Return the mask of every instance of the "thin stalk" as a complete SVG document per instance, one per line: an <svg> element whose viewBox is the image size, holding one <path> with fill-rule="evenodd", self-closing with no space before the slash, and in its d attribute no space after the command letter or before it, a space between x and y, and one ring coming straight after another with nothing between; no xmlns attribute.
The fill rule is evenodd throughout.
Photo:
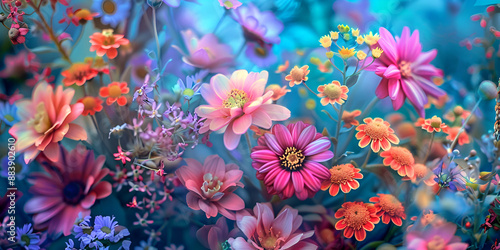
<svg viewBox="0 0 500 250"><path fill-rule="evenodd" d="M458 132L449 149L451 153L453 151L454 147L455 147L457 142L460 135L465 129L465 127L476 110L483 99L481 97L473 108Z"/></svg>
<svg viewBox="0 0 500 250"><path fill-rule="evenodd" d="M369 148L369 152L368 152L366 157L364 161L362 166L360 167L363 169L365 168L371 155L372 150L370 149Z"/></svg>
<svg viewBox="0 0 500 250"><path fill-rule="evenodd" d="M215 34L215 33L220 26L222 22L225 18L227 15L229 11L226 9L217 24L212 33Z"/></svg>
<svg viewBox="0 0 500 250"><path fill-rule="evenodd" d="M156 55L158 67L160 70L162 69L161 64L161 55L160 46L157 29L156 18L156 9L152 7L152 12L153 28L157 51L157 55Z"/></svg>
<svg viewBox="0 0 500 250"><path fill-rule="evenodd" d="M426 162L431 150L432 146L435 136L435 132L432 132L430 142L426 153L424 157L423 156L423 160L424 166Z"/></svg>
<svg viewBox="0 0 500 250"><path fill-rule="evenodd" d="M314 95L317 96L317 94L309 88L305 81L303 83L306 88Z"/></svg>

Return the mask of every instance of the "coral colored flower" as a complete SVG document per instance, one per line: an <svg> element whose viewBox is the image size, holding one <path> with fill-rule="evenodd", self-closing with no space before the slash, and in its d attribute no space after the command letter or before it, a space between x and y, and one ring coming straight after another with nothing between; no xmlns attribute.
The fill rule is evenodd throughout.
<svg viewBox="0 0 500 250"><path fill-rule="evenodd" d="M402 226L402 220L406 220L406 215L404 211L404 208L401 202L394 196L390 194L378 194L378 197L373 197L369 199L370 202L374 202L377 210L376 216L381 217L383 224L388 224L392 220L393 223L398 226Z"/></svg>
<svg viewBox="0 0 500 250"><path fill-rule="evenodd" d="M436 183L434 180L434 173L426 166L418 163L414 165L414 175L411 179L413 183L418 183L422 180L426 185L431 186L435 185Z"/></svg>
<svg viewBox="0 0 500 250"><path fill-rule="evenodd" d="M462 243L460 237L454 235L457 229L457 225L453 223L445 223L441 225L433 226L429 229L422 232L418 231L412 231L406 235L405 241L406 243L407 249L411 250L434 249L465 250L469 247L467 243Z"/></svg>
<svg viewBox="0 0 500 250"><path fill-rule="evenodd" d="M203 126L200 130L200 133L204 133L210 130L224 132L224 145L231 150L235 149L239 143L240 138L249 128L252 124L268 130L272 125L272 121L282 121L290 118L290 111L286 108L280 105L272 104L272 91L264 92L268 77L268 71L263 71L259 73L253 72L249 73L245 70L236 70L229 80L225 75L217 74L211 78L210 84L203 84L201 88L201 94L208 103L208 105L201 105L194 111L201 117L207 118Z"/></svg>
<svg viewBox="0 0 500 250"><path fill-rule="evenodd" d="M32 96L32 100L23 100L16 102L18 116L21 120L12 127L9 132L16 140L16 152L24 152L24 157L26 164L36 157L40 152L44 153L46 157L53 161L58 161L60 152L59 147L59 143L64 137L75 140L86 140L87 136L86 131L79 125L72 123L83 111L84 105L80 103L70 104L75 92L72 88L63 90L62 86L58 86L54 93L54 87L43 82L35 86Z"/></svg>
<svg viewBox="0 0 500 250"><path fill-rule="evenodd" d="M448 129L448 136L445 138L451 141L454 141L457 136L459 131L460 131L460 127L452 127ZM468 135L466 131L462 131L458 137L458 144L461 145L467 144L470 143L470 140Z"/></svg>
<svg viewBox="0 0 500 250"><path fill-rule="evenodd" d="M342 47L342 48L338 50L338 52L341 57L341 58L346 59L347 59L354 56L355 54L356 53L354 48L349 49L344 47Z"/></svg>
<svg viewBox="0 0 500 250"><path fill-rule="evenodd" d="M287 59L283 65L279 65L276 71L274 72L277 73L281 73L287 70L289 66L289 62Z"/></svg>
<svg viewBox="0 0 500 250"><path fill-rule="evenodd" d="M103 101L97 97L89 96L87 96L82 98L77 101L78 103L82 103L84 106L84 108L82 114L84 116L91 115L95 115L96 112L98 112L102 111L103 108L102 103Z"/></svg>
<svg viewBox="0 0 500 250"><path fill-rule="evenodd" d="M29 191L34 195L24 206L24 211L29 214L34 214L33 219L35 229L40 230L48 228L48 232L52 234L62 232L66 236L70 234L75 221L80 213L84 216L90 215L91 208L97 200L102 199L110 195L112 191L112 187L110 183L105 181L100 181L108 174L109 169L103 167L105 160L105 156L100 156L95 159L93 151L84 149L86 148L80 144L69 153L64 148L56 149L61 151L61 157L57 162L47 161L41 163L47 173L36 173L31 181L33 184Z"/></svg>
<svg viewBox="0 0 500 250"><path fill-rule="evenodd" d="M281 199L287 199L291 197L295 194L300 200L304 200L313 196L321 187L321 183L330 177L330 173L326 167L319 163L329 160L333 157L333 153L329 150L331 146L330 140L326 137L316 132L316 127L300 122L290 124L286 127L280 124L273 125L271 132L259 138L258 145L252 149L251 157L253 161L252 165L257 171L257 178L263 181L267 188L269 194L279 195Z"/></svg>
<svg viewBox="0 0 500 250"><path fill-rule="evenodd" d="M256 42L260 44L268 43L275 44L280 44L280 39L279 34L283 31L284 27L283 23L278 19L272 11L265 11L261 12L253 3L249 3L236 9L233 14L233 18L241 25L243 29L243 33L247 41Z"/></svg>
<svg viewBox="0 0 500 250"><path fill-rule="evenodd" d="M355 110L351 112L345 111L343 113L341 119L344 123L343 127L350 128L353 126L358 126L359 124L359 120L358 122L355 118L360 115L361 115L361 111L359 110Z"/></svg>
<svg viewBox="0 0 500 250"><path fill-rule="evenodd" d="M347 86L341 86L339 81L334 80L331 83L319 86L317 89L318 93L319 91L318 97L320 97L322 101L320 101L323 106L325 106L329 104L333 105L336 103L340 104L340 105L344 103L345 100L347 100L347 94L349 90Z"/></svg>
<svg viewBox="0 0 500 250"><path fill-rule="evenodd" d="M384 150L389 150L391 147L391 143L395 144L399 144L399 138L394 134L394 130L391 128L389 123L380 118L376 118L374 119L370 118L366 118L363 120L366 124L362 124L355 128L358 132L355 137L360 140L359 147L363 148L367 146L371 143L371 149L375 152L379 152L380 148Z"/></svg>
<svg viewBox="0 0 500 250"><path fill-rule="evenodd" d="M106 54L109 59L114 59L118 54L117 50L121 45L125 45L129 44L129 40L123 37L125 35L114 35L112 29L107 29L102 31L102 33L97 32L90 36L90 41L91 45L90 50L91 52L96 51L97 55L102 57Z"/></svg>
<svg viewBox="0 0 500 250"><path fill-rule="evenodd" d="M235 9L241 6L243 4L237 0L218 0L220 5L221 6L225 7L227 9Z"/></svg>
<svg viewBox="0 0 500 250"><path fill-rule="evenodd" d="M406 98L411 102L421 117L425 116L424 106L428 101L427 95L437 98L445 94L445 92L436 86L431 79L436 76L442 76L443 72L430 64L437 54L437 50L432 50L428 52L422 52L422 47L420 43L418 29L410 37L410 31L408 27L404 27L401 37L395 40L391 33L382 27L379 30L381 37L378 44L384 52L367 70L375 71L376 75L383 77L376 90L376 94L378 98L382 99L388 96L391 98L394 109L397 110L401 108Z"/></svg>
<svg viewBox="0 0 500 250"><path fill-rule="evenodd" d="M376 214L377 210L374 204L369 203L357 202L345 202L342 206L335 214L335 218L342 218L335 225L335 229L340 230L344 230L344 236L347 238L351 238L354 234L357 241L363 241L366 237L366 231L371 231L375 228L375 224L379 223L380 219Z"/></svg>
<svg viewBox="0 0 500 250"><path fill-rule="evenodd" d="M289 89L287 89L287 86L281 86L277 84L272 84L267 87L266 88L264 92L266 93L269 91L273 91L273 95L271 96L271 100L276 101L285 95L287 93L292 91Z"/></svg>
<svg viewBox="0 0 500 250"><path fill-rule="evenodd" d="M90 80L95 77L98 73L98 71L92 68L90 64L86 63L73 63L70 68L60 73L64 78L62 81L65 86L70 86L74 84L78 86L82 86L86 81Z"/></svg>
<svg viewBox="0 0 500 250"><path fill-rule="evenodd" d="M203 210L206 214L206 218L216 217L219 213L228 219L235 220L235 215L234 211L238 211L245 208L244 202L239 196L233 193L236 188L245 186L240 181L243 173L236 164L225 164L223 159L216 155L213 155L206 158L203 164L193 159L184 159L188 165L180 167L175 173L182 183L189 191L186 197L187 205L194 210Z"/></svg>
<svg viewBox="0 0 500 250"><path fill-rule="evenodd" d="M378 33L375 34L375 35L370 31L371 32L363 37L364 38L364 42L369 45L371 46L376 44L379 41L380 37Z"/></svg>
<svg viewBox="0 0 500 250"><path fill-rule="evenodd" d="M236 223L241 232L246 236L247 240L242 237L235 238L230 238L228 242L233 249L261 250L266 249L280 250L289 249L309 249L313 250L318 249L316 245L310 242L304 240L313 236L314 232L313 230L305 232L299 230L303 220L296 210L286 205L275 218L270 203L257 203L253 209L253 215L245 211L237 214L237 219Z"/></svg>
<svg viewBox="0 0 500 250"><path fill-rule="evenodd" d="M333 167L329 169L331 175L329 179L325 180L322 184L321 189L325 191L325 190L329 189L329 194L332 196L336 196L340 189L343 193L347 193L351 191L351 189L355 190L355 189L359 188L360 184L356 179L362 179L363 175L358 172L362 171L351 164L341 164Z"/></svg>
<svg viewBox="0 0 500 250"><path fill-rule="evenodd" d="M382 157L384 157L383 164L387 166L390 166L393 170L397 171L400 176L407 176L411 179L414 175L414 166L415 162L414 158L412 154L408 149L401 147L391 147L390 149L379 154Z"/></svg>
<svg viewBox="0 0 500 250"><path fill-rule="evenodd" d="M308 79L307 75L309 74L310 70L308 65L306 65L299 68L298 66L294 66L294 68L289 72L291 73L284 78L286 79L284 80L289 81L289 86L292 87L295 85L298 85L305 81L309 80Z"/></svg>
<svg viewBox="0 0 500 250"><path fill-rule="evenodd" d="M106 87L101 87L99 93L101 97L106 98L106 105L110 105L116 101L118 105L123 106L127 104L127 97L121 95L129 93L129 89L126 82L112 82Z"/></svg>
<svg viewBox="0 0 500 250"><path fill-rule="evenodd" d="M115 160L121 161L124 165L127 161L129 162L132 160L127 156L131 155L131 152L125 151L125 153L119 145L118 147L118 152L113 154L114 157L116 157Z"/></svg>
<svg viewBox="0 0 500 250"><path fill-rule="evenodd" d="M442 122L441 118L437 117L438 116L433 116L433 117L429 119L425 119L421 125L422 129L425 130L430 133L443 131L445 133L449 132L448 131L448 126Z"/></svg>

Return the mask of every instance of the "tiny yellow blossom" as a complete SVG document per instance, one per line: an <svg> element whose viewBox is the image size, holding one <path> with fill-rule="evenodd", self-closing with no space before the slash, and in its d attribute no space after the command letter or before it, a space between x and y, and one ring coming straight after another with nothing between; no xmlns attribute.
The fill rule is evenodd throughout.
<svg viewBox="0 0 500 250"><path fill-rule="evenodd" d="M329 59L333 58L334 54L332 51L328 51L330 52L326 52L326 55L328 59Z"/></svg>
<svg viewBox="0 0 500 250"><path fill-rule="evenodd" d="M339 36L339 32L330 31L330 36L333 41L334 41L338 40Z"/></svg>
<svg viewBox="0 0 500 250"><path fill-rule="evenodd" d="M360 45L364 43L364 39L360 36L358 36L356 40L356 42Z"/></svg>
<svg viewBox="0 0 500 250"><path fill-rule="evenodd" d="M377 48L372 50L372 56L375 58L379 58L383 52L383 50L378 47Z"/></svg>
<svg viewBox="0 0 500 250"><path fill-rule="evenodd" d="M316 106L316 101L313 99L308 99L305 104L306 108L310 110L313 110Z"/></svg>
<svg viewBox="0 0 500 250"><path fill-rule="evenodd" d="M326 35L322 37L319 40L319 41L322 47L326 48L330 48L332 43L332 40L330 36L328 35Z"/></svg>
<svg viewBox="0 0 500 250"><path fill-rule="evenodd" d="M351 57L355 55L355 51L354 48L348 49L344 47L342 47L338 52L340 56L344 59L350 58Z"/></svg>
<svg viewBox="0 0 500 250"><path fill-rule="evenodd" d="M311 57L310 62L315 65L318 65L322 63L320 59L316 57Z"/></svg>
<svg viewBox="0 0 500 250"><path fill-rule="evenodd" d="M350 34L344 34L343 38L344 38L345 41L349 41L351 38Z"/></svg>
<svg viewBox="0 0 500 250"><path fill-rule="evenodd" d="M350 27L347 25L339 24L337 27L340 32L345 33L349 32L350 31Z"/></svg>
<svg viewBox="0 0 500 250"><path fill-rule="evenodd" d="M352 29L351 32L353 36L358 37L360 32L359 29Z"/></svg>
<svg viewBox="0 0 500 250"><path fill-rule="evenodd" d="M371 30L369 34L364 36L364 40L366 44L371 45L369 46L376 44L380 38L379 34L377 32L374 36Z"/></svg>
<svg viewBox="0 0 500 250"><path fill-rule="evenodd" d="M364 52L360 50L361 51L358 51L356 55L359 60L364 60L366 58L367 54Z"/></svg>

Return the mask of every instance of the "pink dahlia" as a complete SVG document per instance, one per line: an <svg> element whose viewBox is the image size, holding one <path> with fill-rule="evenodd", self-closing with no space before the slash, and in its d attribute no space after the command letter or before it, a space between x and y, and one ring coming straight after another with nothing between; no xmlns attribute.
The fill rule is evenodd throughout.
<svg viewBox="0 0 500 250"><path fill-rule="evenodd" d="M379 31L381 37L378 42L374 47L380 47L383 51L382 55L368 68L383 78L376 89L376 96L382 99L389 96L392 101L394 109L399 110L407 97L421 116L425 116L424 106L428 101L427 95L437 98L445 94L445 92L437 87L437 85L430 79L437 76L442 77L443 75L442 71L429 63L436 57L437 51L434 49L427 52L422 52L422 46L419 40L419 33L417 29L410 37L410 31L408 27L404 27L401 37L394 38L390 32L381 27Z"/></svg>
<svg viewBox="0 0 500 250"><path fill-rule="evenodd" d="M209 70L212 73L226 73L229 66L232 66L233 62L233 57L231 54L231 48L227 45L219 43L218 38L213 34L206 34L200 40L193 31L189 30L181 32L184 41L187 47L189 54L184 54L181 48L175 47L183 56L183 61L188 64L195 67Z"/></svg>
<svg viewBox="0 0 500 250"><path fill-rule="evenodd" d="M90 210L96 200L105 198L110 195L112 191L112 187L110 183L105 181L101 181L110 171L106 168L102 168L106 157L100 156L95 160L93 151L85 149L82 145L79 145L69 153L62 147L60 148L61 154L61 159L56 162L48 160L41 160L46 173L34 173L30 182L32 186L29 191L35 196L24 205L24 211L29 214L34 214L33 219L35 229L40 230L47 228L49 233L56 233L63 232L65 236L70 234L76 219L77 219L80 212L84 216L90 215Z"/></svg>
<svg viewBox="0 0 500 250"><path fill-rule="evenodd" d="M203 165L195 159L184 159L188 165L180 168L175 172L181 182L189 191L186 197L187 204L191 209L198 210L203 210L206 214L207 218L216 217L218 213L232 220L236 219L234 211L238 211L244 208L244 202L240 197L233 193L236 188L245 186L240 181L243 173L236 164L225 164L223 159L216 155L213 155L206 158Z"/></svg>
<svg viewBox="0 0 500 250"><path fill-rule="evenodd" d="M317 249L316 245L305 240L313 235L315 231L302 232L298 230L302 223L302 216L298 215L298 210L285 206L275 219L271 205L268 203L257 203L253 210L253 215L245 211L237 214L237 226L247 238L246 242L243 237L231 238L227 241L233 249L240 249L251 250L256 249L260 250L269 249L277 250L288 249Z"/></svg>
<svg viewBox="0 0 500 250"><path fill-rule="evenodd" d="M433 249L461 250L465 250L469 247L467 243L462 243L460 237L454 235L457 228L456 224L448 222L438 226L433 226L429 229L423 232L415 231L410 232L406 236L406 245L408 250Z"/></svg>
<svg viewBox="0 0 500 250"><path fill-rule="evenodd" d="M201 88L201 94L208 103L208 105L201 105L196 109L196 113L201 117L207 118L203 126L200 130L200 133L204 133L210 130L215 131L224 132L224 145L230 150L235 149L239 143L241 135L245 133L252 124L268 130L272 125L272 121L282 121L290 118L290 111L286 108L276 104L272 104L273 91L264 92L268 77L268 71L263 71L259 73L253 72L249 73L245 70L237 70L232 75L230 79L220 73L211 78L210 84L203 84Z"/></svg>
<svg viewBox="0 0 500 250"><path fill-rule="evenodd" d="M74 88L63 90L62 86L58 86L55 92L52 86L44 82L40 82L34 89L31 100L22 100L15 103L18 108L17 113L21 120L20 122L15 124L9 131L12 136L16 138L16 150L19 152L24 152L24 158L26 163L32 160L41 152L52 161L57 162L60 156L59 143L64 137L75 140L86 140L87 136L86 131L79 125L72 123L82 112L84 108L83 103L70 104L75 92Z"/></svg>
<svg viewBox="0 0 500 250"><path fill-rule="evenodd" d="M280 124L276 124L271 130L271 133L267 133L258 139L258 145L252 149L251 157L253 161L252 165L257 171L257 179L263 180L269 194L274 194L279 195L281 199L286 199L291 197L295 194L301 201L313 196L321 187L321 183L330 177L330 173L328 169L320 163L328 160L333 157L333 153L329 150L331 146L330 140L326 137L317 132L315 127L299 121L286 127Z"/></svg>

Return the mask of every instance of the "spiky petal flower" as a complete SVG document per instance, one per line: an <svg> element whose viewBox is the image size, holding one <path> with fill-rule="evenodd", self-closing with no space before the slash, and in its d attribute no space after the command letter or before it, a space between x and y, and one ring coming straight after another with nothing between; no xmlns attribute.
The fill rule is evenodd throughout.
<svg viewBox="0 0 500 250"><path fill-rule="evenodd" d="M359 188L360 184L356 179L362 179L363 175L360 173L361 169L356 168L351 164L340 164L342 165L333 166L329 171L331 175L330 179L326 179L322 184L321 189L325 190L329 189L329 194L332 196L336 196L340 189L343 193L347 193L351 191L351 189L355 189Z"/></svg>
<svg viewBox="0 0 500 250"><path fill-rule="evenodd" d="M401 147L391 147L390 149L379 154L382 157L384 157L383 164L387 166L390 166L393 170L397 171L400 176L407 176L411 179L414 175L414 166L415 162L414 158L412 154L408 149Z"/></svg>
<svg viewBox="0 0 500 250"><path fill-rule="evenodd" d="M253 160L252 165L257 171L257 178L263 181L267 188L268 193L278 195L283 199L291 198L294 194L301 200L311 197L321 188L321 183L330 177L330 173L326 167L319 163L329 160L333 157L333 153L329 150L331 146L330 140L326 137L317 132L315 127L299 121L285 126L277 124L271 129L271 133L267 133L258 139L258 145L252 149L251 159Z"/></svg>
<svg viewBox="0 0 500 250"><path fill-rule="evenodd" d="M318 95L321 99L320 103L324 106L330 104L332 105L336 103L341 104L343 104L346 99L347 101L347 94L349 90L347 86L341 86L339 81L334 80L331 83L319 86L317 89L319 93Z"/></svg>
<svg viewBox="0 0 500 250"><path fill-rule="evenodd" d="M389 150L391 147L391 143L395 144L399 144L399 138L394 134L394 130L391 128L389 123L380 118L376 118L374 119L370 118L366 118L363 120L366 124L362 124L355 128L358 132L355 137L360 140L358 144L361 148L368 146L371 142L371 149L375 152L379 152L380 148L384 150Z"/></svg>
<svg viewBox="0 0 500 250"><path fill-rule="evenodd" d="M425 119L421 125L421 127L424 131L425 130L430 133L436 132L440 132L442 131L446 133L448 132L448 126L444 123L442 122L441 118L437 117L438 116L433 116L433 117L429 119Z"/></svg>
<svg viewBox="0 0 500 250"><path fill-rule="evenodd" d="M398 226L402 226L402 220L406 220L406 215L404 211L404 207L403 207L401 202L394 196L390 194L378 194L378 197L373 197L369 199L370 202L374 202L377 210L377 216L382 218L382 222L387 225L392 220L393 223Z"/></svg>
<svg viewBox="0 0 500 250"><path fill-rule="evenodd" d="M301 83L308 80L307 74L308 75L310 71L308 65L306 65L299 68L298 66L294 66L290 72L285 78L286 81L289 81L289 86L292 87Z"/></svg>
<svg viewBox="0 0 500 250"><path fill-rule="evenodd" d="M366 231L371 231L375 228L375 224L379 223L380 219L376 214L377 210L374 204L369 203L357 202L345 202L342 206L335 214L335 218L342 218L335 225L335 229L340 230L344 230L344 236L347 238L351 238L354 234L357 241L363 241L366 237Z"/></svg>

